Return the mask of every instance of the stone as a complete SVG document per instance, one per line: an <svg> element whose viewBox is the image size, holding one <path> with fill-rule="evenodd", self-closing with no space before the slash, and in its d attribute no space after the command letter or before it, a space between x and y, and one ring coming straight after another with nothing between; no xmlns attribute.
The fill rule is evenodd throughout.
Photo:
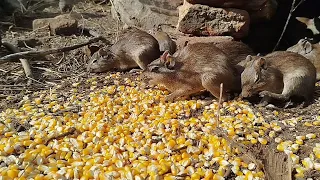
<svg viewBox="0 0 320 180"><path fill-rule="evenodd" d="M186 44L201 43L216 43L228 41L233 41L234 39L233 37L229 36L218 36L200 37L195 37L181 36L176 40L177 48L178 49L179 49L183 48Z"/></svg>
<svg viewBox="0 0 320 180"><path fill-rule="evenodd" d="M277 4L278 5L276 0L185 0L188 2L192 4L200 4L218 8L234 8L246 10L250 15L252 23L253 22L266 20L270 20L272 16L276 13L277 8Z"/></svg>
<svg viewBox="0 0 320 180"><path fill-rule="evenodd" d="M217 7L234 8L238 8L242 9L252 0L188 0L186 1L192 4L198 4L207 5L213 7ZM253 0L256 1L262 1L260 0ZM264 1L266 0L262 0Z"/></svg>
<svg viewBox="0 0 320 180"><path fill-rule="evenodd" d="M248 12L243 10L230 8L215 8L204 5L195 4L191 6L187 4L188 8L182 7L179 10L179 12L183 11L185 13L180 14L178 26L179 31L187 34L191 34L199 36L215 36L228 35L233 37L237 39L240 39L247 36L249 28L250 22L250 18Z"/></svg>
<svg viewBox="0 0 320 180"><path fill-rule="evenodd" d="M78 21L70 15L68 14L64 14L62 15L56 16L50 24L50 30L51 34L56 35L70 35L74 34L78 32Z"/></svg>
<svg viewBox="0 0 320 180"><path fill-rule="evenodd" d="M111 10L113 18L117 18L119 17L121 21L129 26L135 26L140 27L143 29L151 29L160 25L166 25L171 28L176 26L178 19L178 12L177 7L182 4L183 0L114 0L113 5Z"/></svg>
<svg viewBox="0 0 320 180"><path fill-rule="evenodd" d="M53 35L70 35L74 34L78 32L78 23L77 19L73 18L70 14L62 14L64 15L59 15L53 18L49 18L35 19L33 22L33 29L34 31L39 30L50 30L50 34Z"/></svg>

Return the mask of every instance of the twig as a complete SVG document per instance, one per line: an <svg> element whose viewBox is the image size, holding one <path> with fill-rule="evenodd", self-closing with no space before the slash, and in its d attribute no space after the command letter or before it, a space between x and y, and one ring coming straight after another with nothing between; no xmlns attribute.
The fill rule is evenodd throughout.
<svg viewBox="0 0 320 180"><path fill-rule="evenodd" d="M60 78L62 77L58 74L61 74L57 72L47 68L41 67L34 67L34 68L46 71L47 72L52 73L56 75Z"/></svg>
<svg viewBox="0 0 320 180"><path fill-rule="evenodd" d="M222 98L223 88L223 83L221 83L220 86L220 92L218 106L217 122L217 127L219 127L220 115L220 111Z"/></svg>
<svg viewBox="0 0 320 180"><path fill-rule="evenodd" d="M44 90L47 88L35 88L31 89L25 88L16 88L12 89L0 89L0 91L21 91L25 90L30 91L40 90Z"/></svg>
<svg viewBox="0 0 320 180"><path fill-rule="evenodd" d="M28 51L11 54L0 58L0 64L14 60L18 58L22 58L26 56L42 56L55 53L60 53L76 49L101 40L107 40L103 37L95 37L84 43L79 44L71 46L69 46L61 48L47 50L33 51Z"/></svg>
<svg viewBox="0 0 320 180"><path fill-rule="evenodd" d="M295 6L294 7L295 3L295 0L293 0L289 14L286 21L285 25L281 34L280 38L279 38L277 43L273 49L273 51L275 51L279 45L282 38L285 32L290 19L294 10Z"/></svg>
<svg viewBox="0 0 320 180"><path fill-rule="evenodd" d="M300 2L296 5L298 6L294 6L296 7L292 10L294 11L304 2L307 0L300 0Z"/></svg>
<svg viewBox="0 0 320 180"><path fill-rule="evenodd" d="M55 139L56 139L58 140L63 138L64 137L74 134L74 133L76 130L76 128L75 127L71 127L67 132L54 136L48 139L44 144L47 145L49 144L49 142Z"/></svg>
<svg viewBox="0 0 320 180"><path fill-rule="evenodd" d="M24 70L25 74L27 78L31 78L33 77L30 65L28 60L23 58L19 58L20 61ZM10 51L14 53L20 53L20 50L11 44L6 42L3 42L2 45ZM28 80L27 82L27 86L31 85L32 81Z"/></svg>
<svg viewBox="0 0 320 180"><path fill-rule="evenodd" d="M0 85L0 87L25 87L25 85Z"/></svg>

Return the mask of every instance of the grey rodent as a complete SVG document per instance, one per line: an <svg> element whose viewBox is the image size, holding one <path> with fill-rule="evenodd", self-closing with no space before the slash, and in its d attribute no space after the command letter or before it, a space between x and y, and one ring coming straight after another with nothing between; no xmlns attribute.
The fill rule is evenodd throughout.
<svg viewBox="0 0 320 180"><path fill-rule="evenodd" d="M139 67L143 70L145 70L148 64L154 60L160 57L161 53L160 53L158 41L151 35L146 32L134 27L130 27L122 32L122 36L115 44L110 47L103 47L93 54L91 58L87 67L88 71L93 72L104 72L112 70L118 70L122 71L127 70L133 68Z"/></svg>
<svg viewBox="0 0 320 180"><path fill-rule="evenodd" d="M284 101L288 101L291 96L299 96L304 98L303 106L307 106L312 100L315 87L316 77L316 70L313 64L303 56L296 53L285 51L276 51L265 56L247 56L247 63L243 72L241 75L242 88L241 97L249 97L257 93L263 97L261 105L265 105L273 99Z"/></svg>
<svg viewBox="0 0 320 180"><path fill-rule="evenodd" d="M234 72L226 54L217 47L207 43L193 43L195 44L190 44L179 50L174 55L170 55L167 51L158 59L149 64L147 70L141 74L143 78L150 79L149 84L157 85L158 84L163 85L172 93L166 97L166 101L171 101L178 97L185 97L203 90L208 90L211 94L217 98L219 98L220 90L220 84L223 83L224 85L222 100L225 101L229 99L227 92L233 89Z"/></svg>
<svg viewBox="0 0 320 180"><path fill-rule="evenodd" d="M167 49L171 55L172 54L175 53L176 49L176 45L175 41L172 40L168 34L163 31L159 30L150 30L149 33L154 36L157 41L158 41L161 54L162 53L166 51Z"/></svg>
<svg viewBox="0 0 320 180"><path fill-rule="evenodd" d="M307 40L306 39L302 39L298 41L298 43L288 48L287 51L295 52L302 55L308 59L313 63L316 68L317 72L317 80L320 80L320 43L312 44Z"/></svg>

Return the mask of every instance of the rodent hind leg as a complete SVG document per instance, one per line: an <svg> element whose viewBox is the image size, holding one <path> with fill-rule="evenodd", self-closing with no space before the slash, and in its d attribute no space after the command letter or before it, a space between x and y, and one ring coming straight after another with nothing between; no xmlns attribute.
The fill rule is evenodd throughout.
<svg viewBox="0 0 320 180"><path fill-rule="evenodd" d="M141 55L135 56L134 60L136 63L140 68L140 69L145 70L147 69L148 62L145 62L146 60L145 56L143 54Z"/></svg>
<svg viewBox="0 0 320 180"><path fill-rule="evenodd" d="M174 91L170 94L166 96L165 101L172 101L177 98L179 97L182 99L180 100L184 100L186 99L192 94L196 93L198 91L193 90L190 87L186 88L181 87L181 88L178 89Z"/></svg>
<svg viewBox="0 0 320 180"><path fill-rule="evenodd" d="M215 75L208 73L204 73L206 74L203 74L201 78L202 78L202 86L207 90L215 97L218 99L219 99L220 95L220 82ZM228 95L224 89L224 92L222 94L222 101L228 101L230 99L229 94Z"/></svg>

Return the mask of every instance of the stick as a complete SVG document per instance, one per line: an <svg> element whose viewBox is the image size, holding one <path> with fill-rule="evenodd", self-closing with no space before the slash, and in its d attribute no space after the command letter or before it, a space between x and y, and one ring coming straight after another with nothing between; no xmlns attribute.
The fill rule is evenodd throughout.
<svg viewBox="0 0 320 180"><path fill-rule="evenodd" d="M307 0L300 0L300 2L296 5L298 6L294 6L296 7L292 10L294 11L304 2Z"/></svg>
<svg viewBox="0 0 320 180"><path fill-rule="evenodd" d="M32 78L33 77L30 65L28 60L23 58L19 58L20 61L24 70L25 74L27 78ZM11 44L6 42L3 42L2 44L5 48L14 53L20 53L20 50ZM27 82L27 86L31 85L32 81L30 81L30 79Z"/></svg>
<svg viewBox="0 0 320 180"><path fill-rule="evenodd" d="M72 128L68 129L68 131L64 133L51 137L43 144L48 145L50 141L55 140L53 139L57 139L58 140L63 138L64 137L74 134L74 133L76 130L76 128L74 127L70 127Z"/></svg>
<svg viewBox="0 0 320 180"><path fill-rule="evenodd" d="M47 50L33 51L28 51L11 54L8 55L0 58L0 64L14 60L18 58L22 58L26 56L37 56L41 55L42 56L50 54L59 53L73 50L90 44L96 42L100 40L106 40L105 38L100 36L101 37L95 37L84 43L79 44L71 46L69 46L61 48Z"/></svg>
<svg viewBox="0 0 320 180"><path fill-rule="evenodd" d="M220 86L220 92L218 106L217 122L217 129L219 127L220 115L221 103L222 99L223 83L221 83Z"/></svg>
<svg viewBox="0 0 320 180"><path fill-rule="evenodd" d="M283 36L288 24L294 10L295 6L294 7L295 3L295 0L293 0L291 7L291 9L288 16L284 27L280 37L278 40L278 41L273 50L274 51L275 51L280 43L281 40Z"/></svg>

